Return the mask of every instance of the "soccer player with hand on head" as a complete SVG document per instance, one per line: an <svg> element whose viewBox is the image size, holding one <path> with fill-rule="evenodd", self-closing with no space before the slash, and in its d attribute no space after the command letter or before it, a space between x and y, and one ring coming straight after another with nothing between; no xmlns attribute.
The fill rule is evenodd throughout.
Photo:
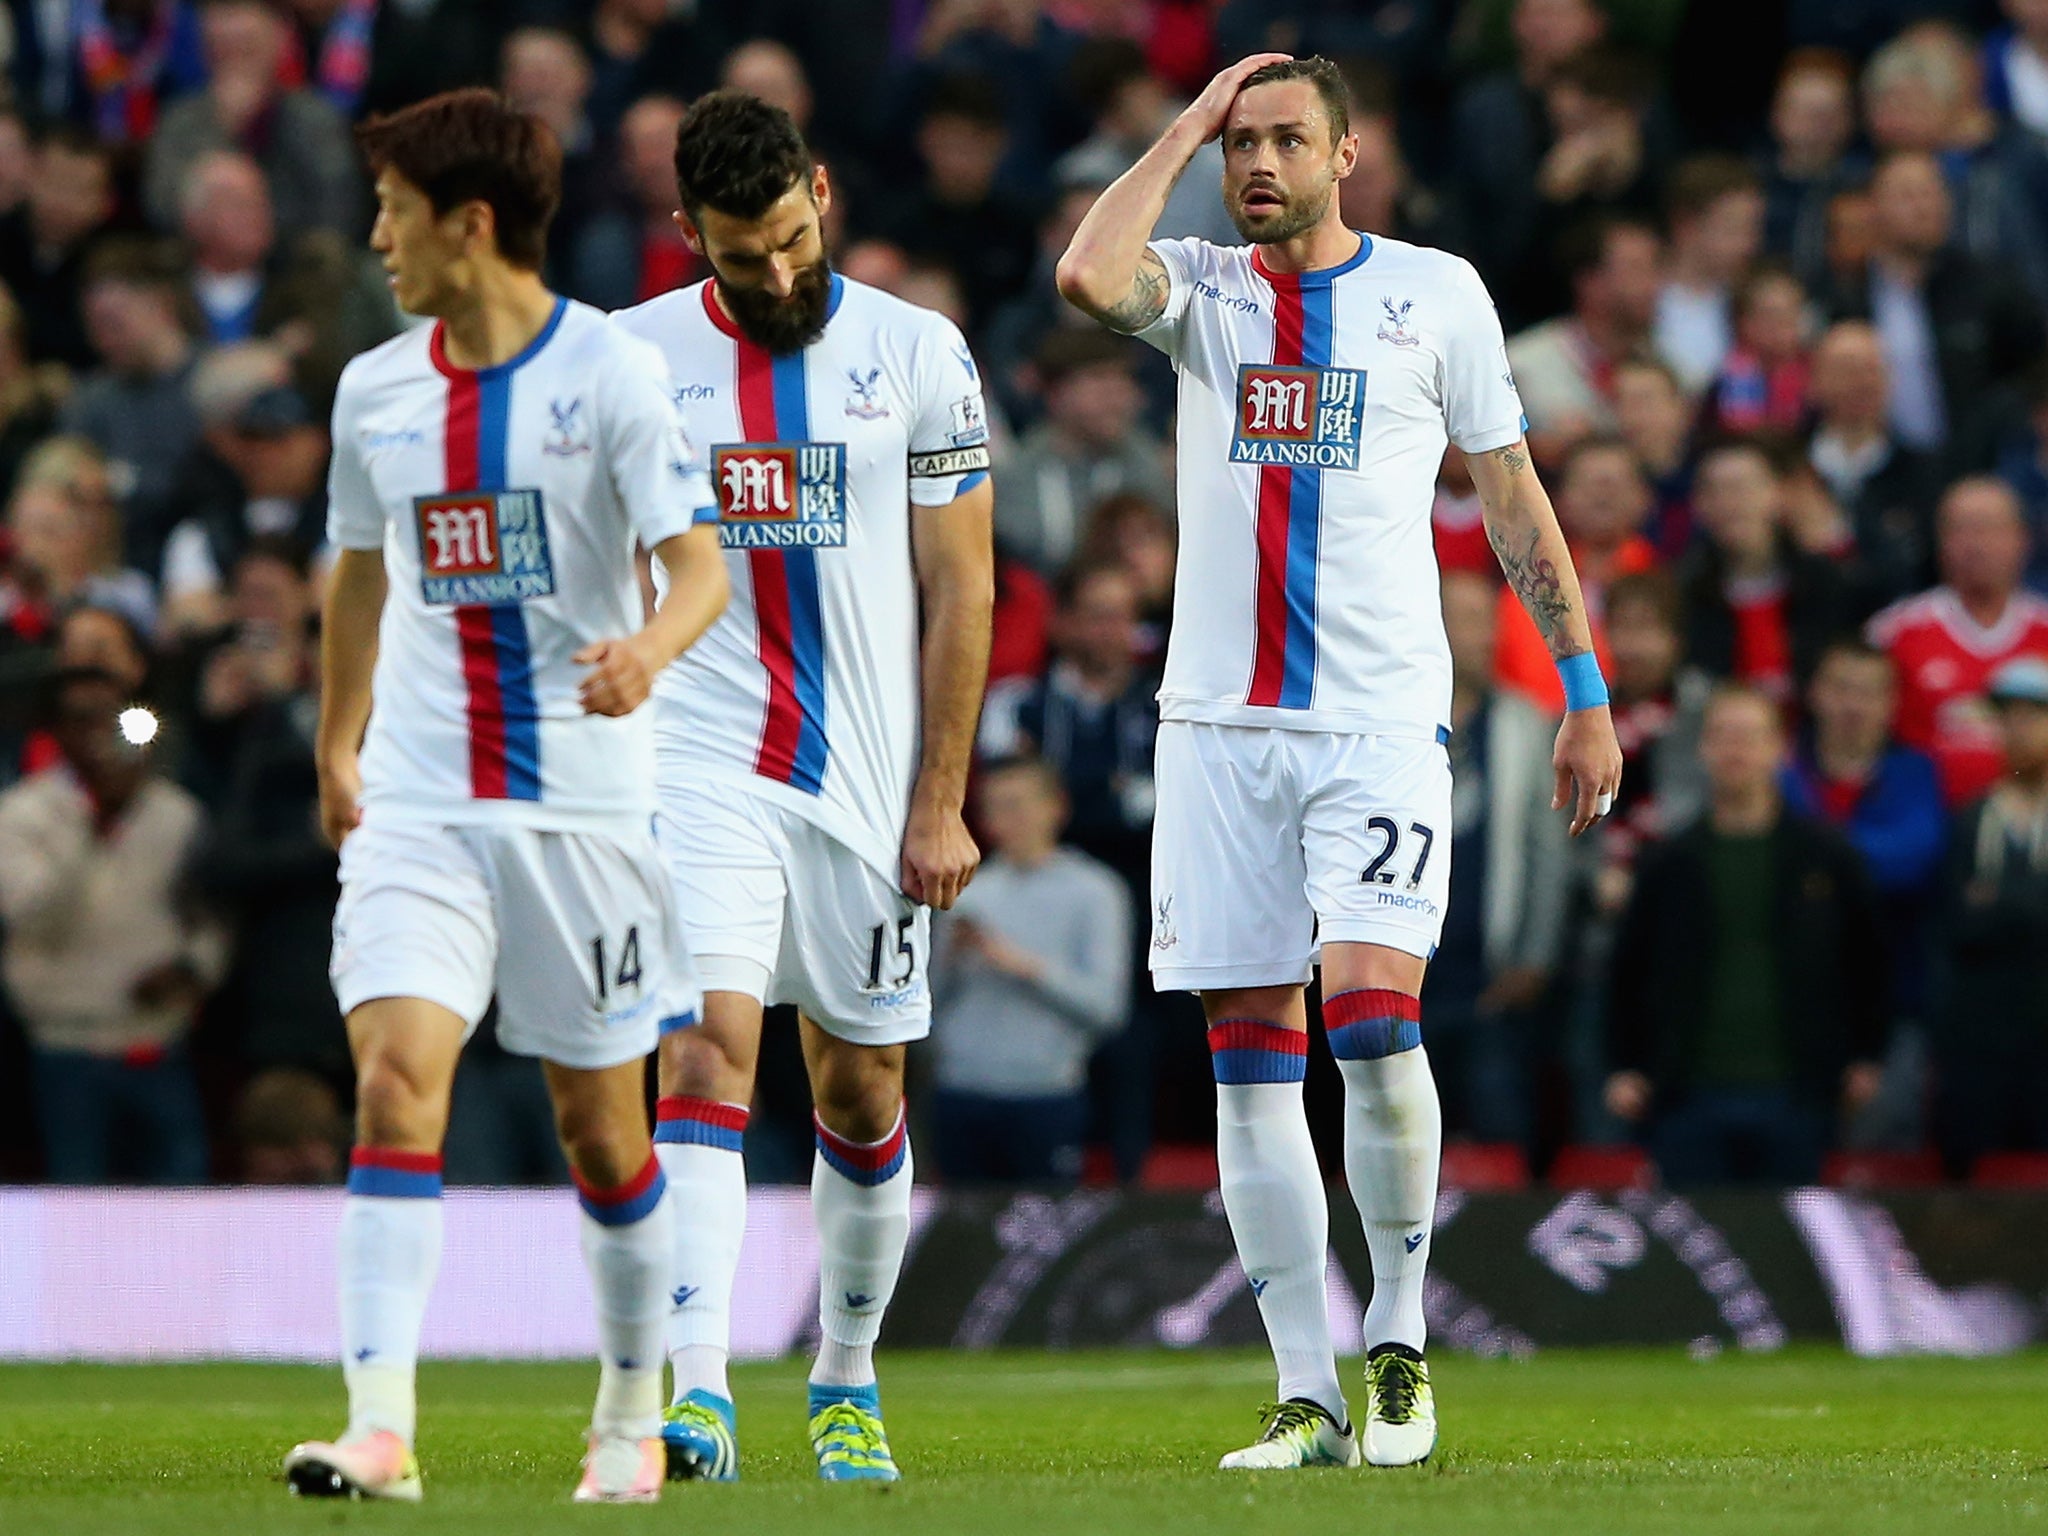
<svg viewBox="0 0 2048 1536"><path fill-rule="evenodd" d="M1080 309L1165 351L1178 371L1180 554L1157 747L1152 966L1156 984L1202 994L1218 1091L1218 1156L1226 1213L1277 1358L1280 1400L1260 1441L1223 1458L1225 1468L1286 1468L1361 1460L1334 1362L1325 1298L1328 1207L1300 1096L1306 1061L1304 986L1320 961L1328 1040L1345 1080L1345 1166L1372 1256L1363 1459L1382 1467L1422 1461L1437 1439L1422 1299L1440 1156L1441 1115L1421 1036L1418 996L1447 902L1451 796L1447 741L1452 679L1430 532L1431 489L1448 440L1461 448L1482 503L1489 542L1559 665L1569 710L1557 738L1555 804L1581 833L1610 808L1622 766L1577 579L1550 503L1532 469L1498 318L1478 274L1460 257L1346 229L1335 192L1357 158L1344 83L1329 61L1262 53L1224 70L1084 217L1057 269L1060 291ZM1148 240L1173 186L1201 144L1222 135L1225 207L1247 245Z"/></svg>
<svg viewBox="0 0 2048 1536"><path fill-rule="evenodd" d="M680 937L653 833L651 682L716 618L728 598L707 478L681 430L661 356L597 311L551 294L538 274L559 191L561 148L545 125L482 89L431 98L357 130L376 179L378 211L371 237L401 308L436 320L357 358L343 373L335 406L328 537L338 551L324 617L318 759L322 823L342 854L331 970L357 1069L357 1132L338 1247L348 1427L336 1443L303 1442L285 1460L289 1486L304 1495L419 1499L414 1378L421 1324L441 1249L441 1149L458 1055L497 992L504 1047L541 1058L583 1210L582 1246L597 1301L601 1375L577 1501L648 1502L661 1492L661 1336L671 1216L643 1105L645 1059L656 1042ZM668 599L644 622L634 562L635 543L650 549L666 576Z"/></svg>
<svg viewBox="0 0 2048 1536"><path fill-rule="evenodd" d="M669 1342L675 1382L666 1424L672 1476L724 1480L738 1475L736 1418L727 1377L732 1292L747 1210L742 1148L766 1004L794 1003L816 1109L812 1202L819 1237L821 1349L809 1378L810 1437L825 1480L893 1480L898 1472L883 1426L872 1351L909 1241L912 1162L903 1111L905 1045L929 1033L929 909L950 907L980 860L961 811L988 658L993 594L992 503L980 376L952 322L831 271L821 232L832 189L787 112L728 89L694 102L678 130L679 227L713 272L710 280L620 313L618 324L657 343L669 359L687 429L710 453L734 601L708 635L656 687L662 841L704 998L702 1024L663 1035L656 1142L678 1210Z"/></svg>

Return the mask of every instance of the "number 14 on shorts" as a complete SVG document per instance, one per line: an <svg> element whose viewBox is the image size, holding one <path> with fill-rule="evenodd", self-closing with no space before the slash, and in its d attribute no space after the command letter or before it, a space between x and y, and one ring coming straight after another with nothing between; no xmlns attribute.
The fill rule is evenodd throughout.
<svg viewBox="0 0 2048 1536"><path fill-rule="evenodd" d="M637 993L643 976L638 925L628 926L622 940L613 948L602 934L589 941L595 984L595 1000L600 1011L610 1011L612 993L630 990Z"/></svg>

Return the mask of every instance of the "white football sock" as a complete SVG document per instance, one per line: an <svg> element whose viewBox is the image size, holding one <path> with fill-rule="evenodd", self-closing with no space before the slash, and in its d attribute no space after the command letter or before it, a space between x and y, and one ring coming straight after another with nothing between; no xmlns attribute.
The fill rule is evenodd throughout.
<svg viewBox="0 0 2048 1536"><path fill-rule="evenodd" d="M343 1440L357 1440L377 1431L395 1432L410 1446L416 1431L415 1375L423 1315L438 1268L443 1232L441 1157L362 1146L353 1152L337 1248L344 1375L351 1409Z"/></svg>
<svg viewBox="0 0 2048 1536"><path fill-rule="evenodd" d="M1362 1220L1373 1265L1375 1287L1363 1322L1367 1348L1392 1341L1422 1351L1426 1336L1423 1295L1439 1172L1442 1132L1440 1104L1426 1052L1420 1045L1419 1004L1410 994L1363 988L1331 998L1324 1007L1330 1042L1345 1082L1345 1163L1351 1191Z"/></svg>
<svg viewBox="0 0 2048 1536"><path fill-rule="evenodd" d="M1322 1405L1342 1424L1348 1421L1329 1329L1326 1284L1328 1201L1301 1099L1306 1060L1306 1034L1257 1020L1227 1020L1210 1027L1209 1040L1217 1083L1217 1149L1222 1198L1240 1260L1257 1300L1278 1368L1278 1397L1306 1398Z"/></svg>
<svg viewBox="0 0 2048 1536"><path fill-rule="evenodd" d="M598 1190L576 1177L582 1211L581 1244L595 1296L600 1354L600 1381L591 1427L598 1438L646 1439L661 1433L662 1335L667 1303L667 1275L674 1247L665 1176L651 1152L641 1172L623 1185Z"/></svg>
<svg viewBox="0 0 2048 1536"><path fill-rule="evenodd" d="M732 1295L747 1220L747 1189L741 1148L749 1114L746 1107L690 1097L663 1097L657 1105L656 1151L668 1180L675 1248L667 1274L667 1349L673 1372L672 1401L680 1402L694 1389L732 1400L728 1377Z"/></svg>
<svg viewBox="0 0 2048 1536"><path fill-rule="evenodd" d="M900 1110L892 1133L875 1144L854 1143L833 1133L814 1117L816 1144L812 1185L813 1213L820 1244L820 1318L822 1345L809 1379L819 1385L858 1387L875 1383L873 1349L900 1273L908 1241L913 1167L904 1114Z"/></svg>

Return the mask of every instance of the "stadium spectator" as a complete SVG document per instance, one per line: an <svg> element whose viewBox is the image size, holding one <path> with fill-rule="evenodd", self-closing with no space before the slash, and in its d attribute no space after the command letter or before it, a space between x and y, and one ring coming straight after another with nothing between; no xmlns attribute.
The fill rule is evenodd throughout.
<svg viewBox="0 0 2048 1536"><path fill-rule="evenodd" d="M105 228L115 209L114 171L110 151L90 136L61 124L44 129L37 137L26 201L0 216L0 277L25 314L27 351L30 359L84 369L95 361L81 313L87 251Z"/></svg>
<svg viewBox="0 0 2048 1536"><path fill-rule="evenodd" d="M2003 663L1991 676L1987 690L1995 709L2006 773L1959 816L1944 877L1943 932L1936 1026L1930 1033L1936 1080L1936 1134L1952 1176L1965 1177L1982 1152L2012 1148L2048 1151L2048 1030L2043 1027L2042 999L2048 995L2048 662L2032 655Z"/></svg>
<svg viewBox="0 0 2048 1536"><path fill-rule="evenodd" d="M1281 51L1304 57L1313 54L1370 66L1399 77L1422 71L1432 59L1434 40L1449 25L1448 8L1435 0L1228 0L1216 8L1216 46L1220 57L1239 57L1261 51Z"/></svg>
<svg viewBox="0 0 2048 1536"><path fill-rule="evenodd" d="M2029 533L2030 558L2027 576L2029 587L2038 592L2048 592L2048 361L2031 369L2022 392L2026 419L2007 434L1996 463L1997 474L2012 488L2021 505Z"/></svg>
<svg viewBox="0 0 2048 1536"><path fill-rule="evenodd" d="M1826 275L1828 208L1832 197L1857 185L1865 169L1853 148L1857 128L1852 70L1842 56L1816 50L1799 50L1784 61L1768 119L1771 144L1762 181L1766 204L1764 248L1787 262L1806 285L1818 284Z"/></svg>
<svg viewBox="0 0 2048 1536"><path fill-rule="evenodd" d="M1754 266L1732 289L1733 341L1710 388L1706 426L1709 435L1737 435L1761 431L1790 436L1806 424L1811 366L1807 348L1805 292L1788 268L1772 263Z"/></svg>
<svg viewBox="0 0 2048 1536"><path fill-rule="evenodd" d="M1443 572L1460 571L1493 578L1500 569L1484 528L1484 511L1462 453L1448 448L1438 473L1431 515L1433 540L1438 567Z"/></svg>
<svg viewBox="0 0 2048 1536"><path fill-rule="evenodd" d="M0 958L12 1002L29 1036L47 1176L58 1182L194 1183L207 1176L206 1140L185 1043L196 1011L218 973L224 950L219 929L192 911L183 892L185 869L204 826L198 802L158 773L150 751L123 742L114 721L132 698L109 673L79 669L61 676L54 689L52 724L64 761L0 793L0 916L7 923Z"/></svg>
<svg viewBox="0 0 2048 1536"><path fill-rule="evenodd" d="M1403 154L1395 121L1389 114L1354 114L1351 125L1359 145L1351 174L1338 184L1340 207L1346 226L1376 235L1445 248L1459 248L1449 208L1413 174Z"/></svg>
<svg viewBox="0 0 2048 1536"><path fill-rule="evenodd" d="M234 960L215 1007L215 1022L233 1034L240 1058L255 1067L305 1067L329 1081L348 1081L349 1060L339 1012L325 975L336 886L336 857L317 831L317 778L312 747L319 681L304 550L286 539L260 536L251 542L232 571L231 628L209 649L198 668L197 698L192 701L184 781L206 802L213 827L193 874L210 905L232 924L237 937Z"/></svg>
<svg viewBox="0 0 2048 1536"><path fill-rule="evenodd" d="M1087 1116L1087 1060L1101 1042L1124 1027L1129 1007L1132 911L1126 888L1109 869L1059 841L1068 806L1052 767L1029 758L992 765L981 778L976 799L990 850L972 885L940 920L934 946L933 1111L937 1165L947 1181L1073 1183L1079 1176Z"/></svg>
<svg viewBox="0 0 2048 1536"><path fill-rule="evenodd" d="M1520 696L1495 686L1491 673L1498 610L1494 580L1455 571L1443 577L1443 607L1453 669L1449 751L1453 775L1453 877L1441 937L1423 986L1431 1061L1442 1099L1445 1133L1529 1146L1534 1133L1530 1035L1535 1010L1549 988L1562 949L1569 870L1567 826L1550 810L1552 719Z"/></svg>
<svg viewBox="0 0 2048 1536"><path fill-rule="evenodd" d="M14 493L14 477L36 446L57 429L57 413L72 390L72 374L59 362L30 362L29 357L29 322L5 287L0 287L0 501Z"/></svg>
<svg viewBox="0 0 2048 1536"><path fill-rule="evenodd" d="M222 624L228 575L252 539L265 535L283 538L307 555L322 545L326 512L325 473L329 444L326 432L289 381L289 367L281 353L261 342L214 351L195 369L190 396L203 433L199 449L187 459L178 485L177 504L186 514L164 540L161 587L165 630L172 637L206 633Z"/></svg>
<svg viewBox="0 0 2048 1536"><path fill-rule="evenodd" d="M1933 508L1938 492L1938 473L1932 459L1898 441L1887 416L1888 374L1881 340L1875 328L1863 321L1846 321L1830 326L1815 345L1809 391L1814 414L1805 461L1847 522L1853 546L1850 573L1859 610L1866 613L1927 586L1933 572Z"/></svg>
<svg viewBox="0 0 2048 1536"><path fill-rule="evenodd" d="M1067 840L1120 873L1136 895L1146 890L1153 809L1152 760L1158 726L1157 675L1140 667L1139 593L1131 577L1117 566L1076 566L1062 578L1053 633L1055 660L1043 679L1013 683L993 692L986 702L978 746L986 759L1038 756L1056 772L1067 799Z"/></svg>
<svg viewBox="0 0 2048 1536"><path fill-rule="evenodd" d="M195 163L180 196L180 225L190 265L187 289L203 320L203 339L209 345L226 345L259 338L273 339L292 355L299 384L324 413L344 364L352 357L394 334L397 319L382 268L329 231L296 231L279 240L261 167L237 150L209 152Z"/></svg>
<svg viewBox="0 0 2048 1536"><path fill-rule="evenodd" d="M1608 590L1605 617L1610 659L1611 708L1624 754L1624 775L1614 810L1602 827L1601 864L1606 867L1627 868L1639 843L1664 837L1694 820L1704 804L1705 786L1698 759L1698 729L1713 680L1684 660L1681 599L1676 582L1664 571L1619 577ZM1618 908L1627 896L1627 886L1609 880L1598 894L1602 907Z"/></svg>
<svg viewBox="0 0 2048 1536"><path fill-rule="evenodd" d="M673 220L677 202L673 158L676 133L684 112L683 103L670 96L650 96L635 103L626 113L619 127L617 153L622 191L614 206L592 216L578 235L570 258L569 289L576 297L605 309L625 308L694 281L700 264Z"/></svg>
<svg viewBox="0 0 2048 1536"><path fill-rule="evenodd" d="M1725 155L1705 155L1680 163L1671 175L1665 199L1668 234L1666 279L1658 297L1652 343L1689 394L1698 394L1716 379L1735 340L1737 290L1762 247L1765 203L1757 177L1746 163Z"/></svg>
<svg viewBox="0 0 2048 1536"><path fill-rule="evenodd" d="M1470 254L1494 294L1512 294L1520 285L1518 273L1534 252L1538 218L1537 173L1550 142L1542 92L1561 66L1601 40L1606 30L1606 13L1592 0L1515 0L1512 12L1513 64L1464 85L1454 103L1450 139L1458 199L1468 214L1473 242ZM1508 304L1510 319L1533 320Z"/></svg>
<svg viewBox="0 0 2048 1536"><path fill-rule="evenodd" d="M1572 310L1509 338L1508 357L1527 414L1532 450L1548 461L1580 436L1615 430L1612 383L1617 365L1647 343L1661 283L1661 248L1657 235L1645 222L1609 218L1573 231L1561 251L1572 289Z"/></svg>
<svg viewBox="0 0 2048 1536"><path fill-rule="evenodd" d="M23 477L7 507L7 529L12 549L6 579L7 603L18 627L31 611L40 616L33 626L40 631L74 602L87 602L121 611L145 632L154 625L156 596L146 577L120 563L120 535L110 507L75 494L58 481Z"/></svg>
<svg viewBox="0 0 2048 1536"><path fill-rule="evenodd" d="M177 228L180 190L200 158L211 150L237 147L251 154L264 169L278 224L288 230L328 229L352 240L358 234L360 181L346 121L324 98L309 89L280 85L291 36L287 19L266 0L200 0L200 30L208 76L205 88L168 106L148 142L143 184L144 208L157 229Z"/></svg>
<svg viewBox="0 0 2048 1536"><path fill-rule="evenodd" d="M1711 675L1750 684L1784 703L1810 673L1824 646L1848 621L1847 595L1841 574L1830 560L1797 545L1785 525L1786 478L1766 447L1740 439L1711 449L1699 459L1693 503L1702 537L1682 568L1681 578L1687 621L1686 656Z"/></svg>
<svg viewBox="0 0 2048 1536"><path fill-rule="evenodd" d="M1174 576L1178 553L1177 527L1160 503L1132 492L1105 498L1091 514L1074 563L1082 565L1111 565L1121 568L1133 582L1138 593L1141 627L1141 657L1156 664L1162 657L1172 614Z"/></svg>
<svg viewBox="0 0 2048 1536"><path fill-rule="evenodd" d="M1781 786L1792 811L1838 828L1861 853L1883 909L1889 952L1894 958L1894 1001L1901 1014L1916 1017L1924 998L1925 921L1946 842L1947 816L1934 764L1925 754L1891 739L1898 687L1890 657L1859 640L1846 638L1830 643L1817 665L1807 696L1809 727L1787 759Z"/></svg>
<svg viewBox="0 0 2048 1536"><path fill-rule="evenodd" d="M1905 151L1887 157L1878 168L1873 186L1870 259L1852 274L1839 274L1822 303L1830 318L1870 320L1883 342L1890 379L1890 418L1897 437L1910 447L1942 456L1944 464L1970 470L1988 462L1996 425L1994 387L2011 379L2043 353L2041 312L2012 280L1950 246L1953 203L1933 156Z"/></svg>
<svg viewBox="0 0 2048 1536"><path fill-rule="evenodd" d="M997 503L996 533L1007 549L1048 577L1065 565L1080 539L1090 510L1110 496L1133 491L1159 506L1173 503L1165 446L1140 425L1141 395L1134 376L1133 342L1101 331L1074 330L1055 333L1041 345L1035 363L1044 388L1045 417L1023 437L1005 467L1005 494Z"/></svg>
<svg viewBox="0 0 2048 1536"><path fill-rule="evenodd" d="M1887 1019L1886 958L1876 903L1860 858L1833 830L1786 810L1777 785L1786 743L1775 703L1754 689L1726 687L1706 707L1700 747L1709 785L1708 811L1697 823L1643 856L1615 946L1607 1108L1621 1120L1642 1125L1665 1179L1679 1186L1744 1179L1800 1184L1817 1178L1837 1107L1857 1110L1877 1092Z"/></svg>
<svg viewBox="0 0 2048 1536"><path fill-rule="evenodd" d="M401 3L397 0L286 0L297 52L296 71L346 120L393 110L439 91L487 78L500 8L438 0L432 4Z"/></svg>
<svg viewBox="0 0 2048 1536"><path fill-rule="evenodd" d="M2036 305L2048 303L2048 210L2041 205L2048 188L2048 158L2041 143L2025 132L2007 129L1982 100L1982 67L1973 44L1953 25L1930 19L1908 27L1871 57L1863 74L1868 135L1881 154L1904 151L1934 154L1946 177L1955 205L1954 239L1963 252L1986 266L2010 270L2026 284Z"/></svg>
<svg viewBox="0 0 2048 1536"><path fill-rule="evenodd" d="M1656 564L1656 552L1641 533L1650 508L1650 492L1635 456L1619 437L1599 436L1583 439L1570 450L1555 481L1556 511L1568 543L1588 609L1596 652L1605 663L1605 633L1600 618L1604 589L1616 578L1649 569ZM1523 694L1551 715L1562 714L1566 699L1546 642L1511 588L1496 585L1498 616L1494 672L1500 686Z"/></svg>
<svg viewBox="0 0 2048 1536"><path fill-rule="evenodd" d="M809 134L815 101L801 61L790 48L771 38L756 37L739 45L727 55L719 72L719 87L740 90L788 113L801 133Z"/></svg>
<svg viewBox="0 0 2048 1536"><path fill-rule="evenodd" d="M235 1109L232 1130L239 1180L247 1185L328 1186L341 1182L351 1129L333 1088L319 1077L287 1067L259 1073L244 1089Z"/></svg>
<svg viewBox="0 0 2048 1536"><path fill-rule="evenodd" d="M561 203L549 228L547 272L574 275L572 264L586 228L598 212L612 172L606 145L599 138L588 109L593 77L591 63L576 35L565 26L523 25L508 33L501 47L499 65L500 86L507 99L518 109L533 113L550 127L563 148Z"/></svg>
<svg viewBox="0 0 2048 1536"><path fill-rule="evenodd" d="M26 202L32 184L34 168L34 150L27 121L18 108L0 104L0 215L11 213Z"/></svg>
<svg viewBox="0 0 2048 1536"><path fill-rule="evenodd" d="M1984 51L1986 105L2037 137L2048 139L2048 5L2039 0L2006 0L2003 9L2011 24L1993 33Z"/></svg>
<svg viewBox="0 0 2048 1536"><path fill-rule="evenodd" d="M1119 178L1148 150L1183 107L1151 71L1142 48L1129 38L1090 38L1077 45L1069 70L1076 95L1093 117L1093 132L1056 162L1053 173L1057 185L1103 187ZM1224 175L1221 142L1210 142L1198 151L1171 194L1153 235L1159 239L1194 237L1225 245L1240 243L1217 189Z"/></svg>
<svg viewBox="0 0 2048 1536"><path fill-rule="evenodd" d="M1984 697L1985 684L2001 664L2021 656L2048 656L2048 602L2021 588L2028 552L2026 531L2016 497L2002 481L1974 476L1952 485L1939 503L1937 530L1940 585L1891 605L1869 621L1868 639L1890 654L1898 670L1899 700L1896 729L1899 740L1934 756L1949 803L1958 806L1988 791L2002 771L1998 732Z"/></svg>
<svg viewBox="0 0 2048 1536"><path fill-rule="evenodd" d="M1644 67L1632 54L1596 47L1558 67L1542 93L1553 140L1537 171L1539 206L1535 252L1521 275L1524 301L1551 313L1569 293L1568 272L1558 267L1559 246L1569 232L1596 218L1619 216L1653 219L1657 213L1659 176L1646 134L1646 116L1653 87Z"/></svg>
<svg viewBox="0 0 2048 1536"><path fill-rule="evenodd" d="M205 76L197 14L187 0L101 0L97 3L71 7L69 35L61 40L73 55L57 67L65 73L64 89L77 91L76 114L105 145L126 147L145 143L157 124L163 103L202 85Z"/></svg>
<svg viewBox="0 0 2048 1536"><path fill-rule="evenodd" d="M721 9L707 5L679 7L666 0L596 0L592 3L564 6L564 12L584 20L589 68L588 103L592 133L601 142L608 142L632 104L651 94L668 93L688 98L711 86L714 63L724 51L717 18Z"/></svg>
<svg viewBox="0 0 2048 1536"><path fill-rule="evenodd" d="M1639 469L1651 488L1652 510L1644 533L1663 560L1675 560L1683 554L1692 540L1691 479L1692 407L1671 370L1658 359L1645 355L1624 360L1613 371L1613 409L1617 432L1635 453Z"/></svg>
<svg viewBox="0 0 2048 1536"><path fill-rule="evenodd" d="M893 207L884 208L878 229L910 254L938 260L959 275L977 333L1002 303L1024 289L1038 251L1036 210L999 186L997 176L1009 143L1009 130L997 94L986 80L968 77L941 79L925 103L914 139L924 174L898 191Z"/></svg>
<svg viewBox="0 0 2048 1536"><path fill-rule="evenodd" d="M1049 653L1049 638L1054 602L1050 587L1034 570L998 547L995 562L995 591L989 671L990 689L1009 682L1031 685L1044 673Z"/></svg>

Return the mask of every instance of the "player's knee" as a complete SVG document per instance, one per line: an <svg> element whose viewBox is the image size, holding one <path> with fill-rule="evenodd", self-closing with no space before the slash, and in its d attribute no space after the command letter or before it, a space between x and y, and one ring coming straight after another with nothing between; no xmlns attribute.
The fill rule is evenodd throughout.
<svg viewBox="0 0 2048 1536"><path fill-rule="evenodd" d="M644 1132L639 1134L593 1106L558 1102L555 1112L557 1136L569 1164L586 1184L599 1189L613 1189L633 1178L646 1165L651 1149Z"/></svg>
<svg viewBox="0 0 2048 1536"><path fill-rule="evenodd" d="M659 1082L661 1095L696 1097L720 1102L747 1103L751 1100L756 1062L755 1044L703 1025L671 1033L662 1040L659 1053Z"/></svg>
<svg viewBox="0 0 2048 1536"><path fill-rule="evenodd" d="M438 1150L444 1135L447 1112L445 1097L416 1073L397 1053L374 1051L364 1054L358 1065L356 1132L361 1145L411 1150Z"/></svg>
<svg viewBox="0 0 2048 1536"><path fill-rule="evenodd" d="M818 1113L832 1131L853 1141L867 1143L881 1140L893 1130L903 1102L903 1053L900 1047L877 1048L842 1045L819 1054L812 1064L812 1091Z"/></svg>

